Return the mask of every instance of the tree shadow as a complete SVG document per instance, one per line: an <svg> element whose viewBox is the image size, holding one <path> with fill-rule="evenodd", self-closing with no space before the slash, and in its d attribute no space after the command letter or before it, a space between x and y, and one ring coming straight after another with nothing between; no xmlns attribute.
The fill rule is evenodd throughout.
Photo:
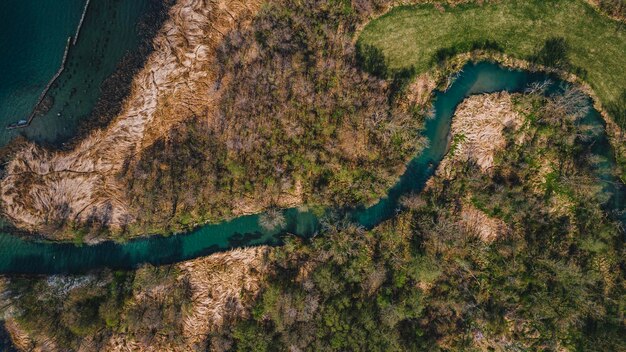
<svg viewBox="0 0 626 352"><path fill-rule="evenodd" d="M584 69L577 66L573 65L569 57L570 47L565 38L561 37L551 37L546 40L541 47L538 47L533 54L528 57L528 61L537 64L545 66L569 71L583 78L587 77L587 71Z"/></svg>

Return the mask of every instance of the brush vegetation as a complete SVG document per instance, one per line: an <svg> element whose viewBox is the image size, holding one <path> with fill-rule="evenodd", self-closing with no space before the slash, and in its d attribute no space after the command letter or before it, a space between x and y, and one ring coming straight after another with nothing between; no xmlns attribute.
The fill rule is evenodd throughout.
<svg viewBox="0 0 626 352"><path fill-rule="evenodd" d="M395 181L406 161L420 150L422 143L416 137L423 121L423 114L401 108L397 102L413 77L459 53L475 49L497 50L544 65L577 73L591 84L613 118L623 126L626 122L626 68L622 59L626 53L626 35L621 25L603 15L581 0L557 0L552 2L537 1L455 5L442 12L427 4L396 8L367 25L355 45L353 39L359 25L389 5L389 1L276 2L263 7L249 27L235 29L226 34L216 53L217 87L222 91L216 116L209 121L197 116L175 126L140 155L138 161L123 169L120 177L128 187L126 194L136 219L119 236L127 237L148 232L168 233L185 229L203 221L213 221L270 208L310 204L338 206L366 204L378 199Z"/></svg>
<svg viewBox="0 0 626 352"><path fill-rule="evenodd" d="M445 177L435 176L426 192L405 199L405 211L369 232L348 223L336 221L326 229L325 236L308 243L295 239L275 252L276 274L258 300L251 319L238 323L223 333L242 351L311 350L457 351L462 350L623 350L625 329L623 324L624 284L623 228L607 204L609 198L597 173L597 157L592 149L593 128L582 122L577 111L569 111L563 97L573 94L549 98L531 95L513 97L514 108L523 118L523 124L503 131L507 144L496 154L491 172L483 172L473 159L452 161L455 172ZM489 239L484 238L483 223L473 224L467 218L467 208L499 225Z"/></svg>
<svg viewBox="0 0 626 352"><path fill-rule="evenodd" d="M368 50L370 54L378 55L379 59L371 59L370 71L377 73L387 73L409 68L419 73L457 54L477 49L494 50L536 63L573 72L589 83L613 118L622 128L626 127L626 62L626 28L623 23L609 19L582 0L531 0L527 1L501 1L479 4L475 2L453 6L447 6L427 4L397 7L367 25L359 38L359 46ZM616 1L602 1L604 9L624 9L623 3Z"/></svg>
<svg viewBox="0 0 626 352"><path fill-rule="evenodd" d="M145 234L145 228L149 226L156 232L171 232L201 221L216 220L274 207L284 207L305 204L344 206L370 203L384 195L404 168L404 164L422 148L419 132L424 116L400 107L391 100L395 88L386 79L373 76L357 68L353 40L356 27L388 1L359 1L352 6L349 1L309 1L301 2L279 1L264 6L249 27L235 29L226 34L216 53L217 86L222 93L217 105L219 110L211 121L197 117L180 123L141 154L138 161L123 171L121 176L127 185L130 205L136 212L136 222L129 232Z"/></svg>
<svg viewBox="0 0 626 352"><path fill-rule="evenodd" d="M581 95L573 89L560 95L522 94L507 96L507 105L521 122L496 129L502 138L490 152L488 173L472 158L449 158L449 173L436 175L422 194L405 197L402 211L369 232L337 216L326 219L320 235L308 241L294 238L255 261L243 253L241 263L211 260L123 272L104 271L89 275L7 279L3 285L1 313L33 338L33 348L43 345L59 350L104 349L114 336L127 336L134 348L161 346L163 350L228 350L251 351L296 350L625 350L624 229L605 186L614 182L613 169L598 175L606 160L593 152L601 130L582 121ZM607 107L624 110L624 31L581 1L507 1L482 5L462 5L439 12L429 5L397 8L368 26L355 46L351 41L356 28L385 2L304 0L264 6L251 28L233 29L221 45L218 63L224 91L216 118L210 125L201 115L178 124L121 171L118 177L127 183L132 206L138 210L137 228L175 229L191 225L195 220L228 217L238 196L269 200L265 206L273 207L285 190L294 191L299 180L304 201L352 205L377 198L394 181L397 169L420 148L414 137L422 122L421 114L398 109L396 98L416 72L422 72L453 55L472 49L498 50L539 63L574 71L589 81ZM461 130L453 140L459 154L477 137ZM262 221L267 228L282 226L282 214L275 207ZM490 225L488 236L479 222Z"/></svg>
<svg viewBox="0 0 626 352"><path fill-rule="evenodd" d="M598 173L600 157L594 153L594 139L601 132L581 119L582 115L569 104L576 91L566 91L563 95L548 97L532 94L488 97L494 106L497 99L509 100L511 112L520 116L521 123L501 131L505 142L496 152L489 173L481 169L474 159L450 158L452 174L436 175L424 193L405 197L402 212L369 232L335 216L326 220L321 235L309 241L292 238L284 246L270 251L265 265L272 268L262 282L254 280L255 295L248 295L247 312L231 317L209 331L194 327L211 324L225 312L213 312L215 304L206 293L214 286L237 286L241 279L232 273L220 277L225 264L217 260L220 268L190 263L175 267L145 267L136 272L114 273L46 279L10 279L4 296L10 304L4 307L31 335L48 337L61 346L74 348L91 335L100 339L122 333L140 346L168 346L173 350L190 350L183 338L189 315L195 317L192 332L201 336L194 346L199 350L275 351L294 350L383 350L387 351L426 350L590 350L616 351L624 349L624 276L623 230ZM483 235L486 221L493 224L489 238ZM186 280L180 279L182 269L192 275ZM194 305L208 299L209 305Z"/></svg>

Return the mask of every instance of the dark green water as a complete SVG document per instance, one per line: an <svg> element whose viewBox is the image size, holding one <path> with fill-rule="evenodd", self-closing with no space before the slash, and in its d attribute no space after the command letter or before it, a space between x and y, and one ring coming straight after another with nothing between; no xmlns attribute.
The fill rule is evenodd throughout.
<svg viewBox="0 0 626 352"><path fill-rule="evenodd" d="M267 231L259 227L259 215L243 216L231 221L203 226L189 233L165 237L152 237L135 240L122 244L108 242L93 246L78 247L71 244L56 244L26 241L8 234L0 234L0 273L78 273L101 267L120 268L132 268L144 263L161 264L182 261L237 247L280 243L281 234L290 233L307 238L319 230L319 217L312 212L294 209L285 209L286 227L273 231ZM366 228L370 228L393 216L398 209L400 195L420 191L445 154L449 140L449 130L452 116L458 104L467 97L473 94L502 91L519 92L527 88L532 82L543 81L550 77L542 74L506 69L491 63L468 64L446 92L436 92L435 117L427 122L424 134L430 141L429 147L409 163L406 172L389 192L387 197L379 201L376 205L366 208L346 210L344 214ZM607 172L612 164L611 149L605 135L599 135L593 145L595 152L606 157L606 162L598 168L607 180L612 178ZM626 191L623 184L606 183L606 191L615 194L609 202L612 209L623 210ZM599 115L593 108L586 118L584 123L604 125ZM552 90L558 90L562 82L555 81Z"/></svg>
<svg viewBox="0 0 626 352"><path fill-rule="evenodd" d="M114 72L118 64L125 54L136 49L140 41L137 29L137 24L141 16L147 11L150 0L91 0L76 45L71 47L65 69L48 94L53 100L53 105L47 113L36 118L29 127L15 130L5 130L7 125L27 118L44 88L59 68L68 37L75 35L86 0L1 0L0 5L0 94L0 146L6 145L11 139L20 134L38 142L58 144L74 136L79 121L90 114L100 94L100 87L103 81Z"/></svg>
<svg viewBox="0 0 626 352"><path fill-rule="evenodd" d="M9 335L5 328L4 323L4 322L0 320L0 351L5 352L16 352L18 351L13 344Z"/></svg>

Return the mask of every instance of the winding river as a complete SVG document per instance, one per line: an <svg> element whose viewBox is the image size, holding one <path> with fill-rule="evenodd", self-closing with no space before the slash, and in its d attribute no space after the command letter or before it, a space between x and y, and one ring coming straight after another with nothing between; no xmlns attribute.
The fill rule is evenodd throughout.
<svg viewBox="0 0 626 352"><path fill-rule="evenodd" d="M310 237L320 229L320 217L304 209L292 208L284 211L287 220L284 228L268 231L259 226L259 215L242 216L222 223L204 225L189 233L173 235L168 237L154 236L130 241L123 244L108 242L92 246L28 241L6 233L0 234L0 273L46 274L59 273L80 273L103 267L118 269L133 268L143 263L162 264L182 261L238 247L266 244L274 245L280 243L282 235L290 233L303 237ZM554 82L550 88L553 92L561 89L565 83L545 74L509 69L492 63L467 64L447 91L435 93L434 108L435 116L427 121L423 134L430 140L429 146L421 153L410 161L405 172L394 187L389 190L387 196L371 207L345 210L347 216L368 229L393 216L399 209L399 200L402 195L421 190L444 156L448 147L451 119L458 104L467 97L474 94L502 91L519 92L527 88L529 84L549 79ZM614 163L611 147L606 136L603 132L590 145L592 152L605 157L606 161L597 168L599 177L607 181L616 181L609 171ZM604 182L606 192L612 193L606 209L623 211L626 206L626 186L617 182ZM582 123L604 127L604 123L597 111L592 109ZM626 217L622 214L622 221L626 224Z"/></svg>

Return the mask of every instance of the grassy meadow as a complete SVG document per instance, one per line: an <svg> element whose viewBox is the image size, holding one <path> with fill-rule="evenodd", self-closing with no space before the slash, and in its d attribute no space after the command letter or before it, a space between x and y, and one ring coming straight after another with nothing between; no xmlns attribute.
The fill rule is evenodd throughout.
<svg viewBox="0 0 626 352"><path fill-rule="evenodd" d="M379 48L384 55L387 65L390 70L413 67L420 73L448 56L478 47L489 47L522 59L528 59L549 65L574 70L588 82L616 120L623 128L626 124L626 26L603 15L581 0L538 0L522 1L512 0L480 5L475 3L448 7L443 12L428 4L398 7L367 25L359 37L359 44Z"/></svg>

